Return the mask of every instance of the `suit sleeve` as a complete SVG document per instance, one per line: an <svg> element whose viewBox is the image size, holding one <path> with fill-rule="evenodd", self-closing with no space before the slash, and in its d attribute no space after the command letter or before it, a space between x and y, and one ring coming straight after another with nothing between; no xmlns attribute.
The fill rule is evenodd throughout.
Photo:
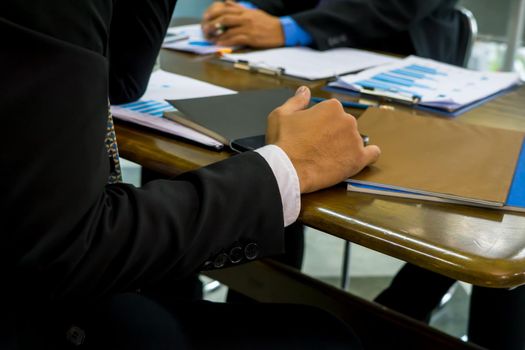
<svg viewBox="0 0 525 350"><path fill-rule="evenodd" d="M315 47L322 50L338 47L348 46L377 49L374 44L388 37L394 36L398 33L405 31L433 12L445 3L451 3L451 1L435 0L422 1L416 0L334 0L326 1L315 8L301 12L295 13L292 17L301 27L312 35Z"/></svg>
<svg viewBox="0 0 525 350"><path fill-rule="evenodd" d="M250 0L249 2L253 4L258 8L274 16L286 16L313 8L318 4L318 0L303 0L299 1L295 0Z"/></svg>
<svg viewBox="0 0 525 350"><path fill-rule="evenodd" d="M116 0L111 19L108 56L109 60L109 96L112 104L126 103L137 100L144 94L162 42L170 22L171 17L177 0Z"/></svg>
<svg viewBox="0 0 525 350"><path fill-rule="evenodd" d="M282 206L276 181L267 163L257 153L248 153L184 175L170 181L156 181L140 189L125 184L106 185L109 167L104 141L107 118L107 59L99 53L22 26L0 17L0 31L5 34L0 59L0 73L4 92L0 98L0 111L4 116L0 155L3 167L0 177L0 251L5 287L16 293L27 293L31 298L60 299L103 296L108 293L135 289L166 278L177 279L203 268L216 268L268 255L281 253L283 249L283 227Z"/></svg>

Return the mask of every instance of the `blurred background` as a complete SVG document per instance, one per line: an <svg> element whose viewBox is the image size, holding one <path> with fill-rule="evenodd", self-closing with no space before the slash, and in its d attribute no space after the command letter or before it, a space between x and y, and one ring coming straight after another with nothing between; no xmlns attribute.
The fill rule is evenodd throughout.
<svg viewBox="0 0 525 350"><path fill-rule="evenodd" d="M479 35L477 44L475 46L469 66L470 68L482 70L498 70L502 68L506 49L507 34L511 12L514 12L512 5L515 0L461 0L459 4L472 11L478 23L479 29ZM199 17L202 12L213 0L179 0L174 15L176 17ZM525 78L525 48L518 49L515 65L515 69L520 72ZM525 33L522 33L522 43L525 37Z"/></svg>

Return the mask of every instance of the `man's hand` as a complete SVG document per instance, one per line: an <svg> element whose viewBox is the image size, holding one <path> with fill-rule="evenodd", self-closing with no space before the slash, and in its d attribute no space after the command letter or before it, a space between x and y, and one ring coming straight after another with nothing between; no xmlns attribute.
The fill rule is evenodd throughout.
<svg viewBox="0 0 525 350"><path fill-rule="evenodd" d="M284 35L279 18L272 16L261 10L249 9L230 1L225 2L216 2L210 6L203 16L202 28L206 36L219 45L228 46L249 46L259 48L267 48L283 46L285 41Z"/></svg>
<svg viewBox="0 0 525 350"><path fill-rule="evenodd" d="M224 1L226 2L218 1L214 1L206 10L203 15L202 21L203 25L225 14L237 14L246 8L242 6L231 0Z"/></svg>
<svg viewBox="0 0 525 350"><path fill-rule="evenodd" d="M274 144L282 148L290 158L296 170L299 177L301 193L311 192L334 185L358 173L366 166L376 161L380 155L380 148L374 145L365 146L358 130L356 119L351 115L345 112L340 102L334 99L320 103L309 109L305 109L310 99L310 92L308 88L302 87L297 90L295 97L291 98L283 105L272 112L269 117L266 136L267 144Z"/></svg>

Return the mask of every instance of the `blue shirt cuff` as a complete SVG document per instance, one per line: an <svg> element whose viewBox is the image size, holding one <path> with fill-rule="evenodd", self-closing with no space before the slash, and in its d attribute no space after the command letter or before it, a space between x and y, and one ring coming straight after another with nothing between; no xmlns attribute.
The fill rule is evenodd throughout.
<svg viewBox="0 0 525 350"><path fill-rule="evenodd" d="M313 40L312 36L297 24L297 22L289 16L280 17L280 20L284 35L285 39L285 46L307 46L312 44Z"/></svg>
<svg viewBox="0 0 525 350"><path fill-rule="evenodd" d="M247 1L239 1L238 4L239 4L245 7L245 8L252 9L257 9L257 7L253 4Z"/></svg>

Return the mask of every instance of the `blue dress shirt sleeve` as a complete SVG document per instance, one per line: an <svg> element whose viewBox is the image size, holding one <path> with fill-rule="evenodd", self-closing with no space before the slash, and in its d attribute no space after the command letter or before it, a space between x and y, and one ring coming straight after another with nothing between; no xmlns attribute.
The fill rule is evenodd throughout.
<svg viewBox="0 0 525 350"><path fill-rule="evenodd" d="M294 19L289 16L284 16L280 18L281 25L283 29L285 40L285 46L307 46L312 44L313 40L312 36L301 27Z"/></svg>
<svg viewBox="0 0 525 350"><path fill-rule="evenodd" d="M284 35L285 39L285 46L307 46L313 43L313 39L311 35L302 28L294 19L289 16L280 17L280 20ZM249 9L258 9L255 5L247 1L239 1L238 3L243 6Z"/></svg>

